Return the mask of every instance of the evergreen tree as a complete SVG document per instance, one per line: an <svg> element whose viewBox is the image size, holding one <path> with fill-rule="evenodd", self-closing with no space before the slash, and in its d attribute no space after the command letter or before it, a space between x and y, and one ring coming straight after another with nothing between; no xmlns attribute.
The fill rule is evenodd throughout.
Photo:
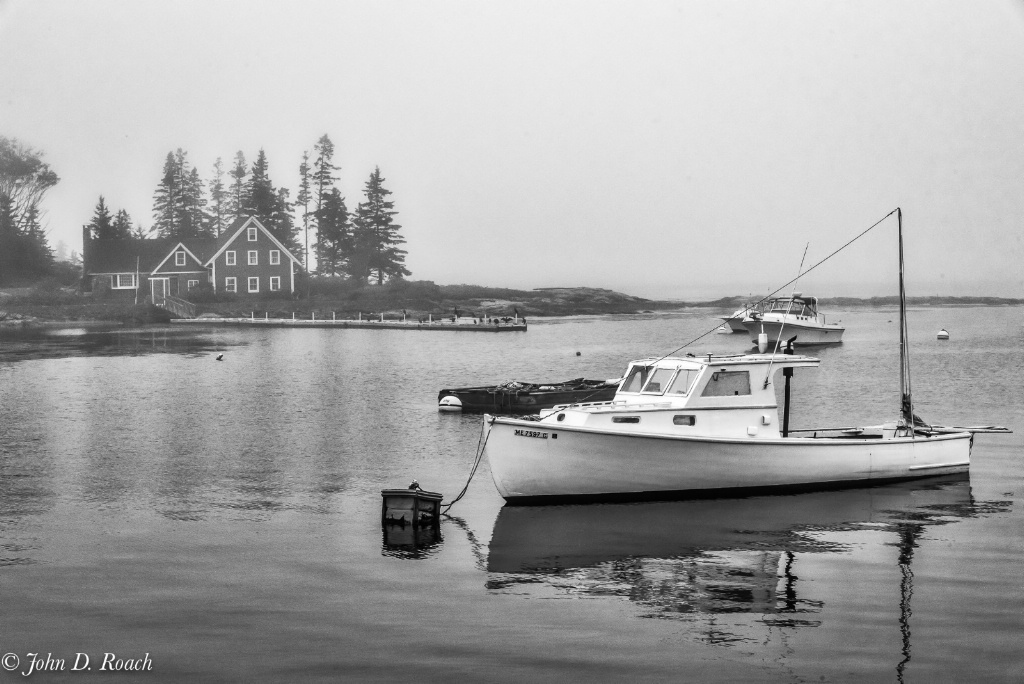
<svg viewBox="0 0 1024 684"><path fill-rule="evenodd" d="M274 213L277 207L277 198L275 190L268 174L268 164L264 150L261 148L253 165L244 189L243 204L244 214L256 218L265 226L269 228L273 226Z"/></svg>
<svg viewBox="0 0 1024 684"><path fill-rule="evenodd" d="M189 169L187 161L182 157L181 169L183 186L182 197L182 229L181 237L209 237L211 233L208 226L209 222L205 209L206 201L203 191L203 183L196 168Z"/></svg>
<svg viewBox="0 0 1024 684"><path fill-rule="evenodd" d="M289 199L290 193L288 189L282 187L277 189L276 198L276 204L273 219L273 224L269 229L291 252L298 246L297 237L297 229L294 224L292 212L293 206Z"/></svg>
<svg viewBox="0 0 1024 684"><path fill-rule="evenodd" d="M53 265L53 255L39 221L39 204L47 191L59 181L58 177L41 158L41 154L15 140L0 136L0 285L34 279L47 274Z"/></svg>
<svg viewBox="0 0 1024 684"><path fill-rule="evenodd" d="M404 264L406 252L398 247L406 242L398 232L402 227L395 223L393 217L398 213L394 209L394 203L388 198L392 193L384 187L379 167L376 167L365 186L366 201L359 204L353 222L355 261L365 264L366 277L375 278L379 286L385 281L410 275ZM364 278L364 273L352 273L355 277Z"/></svg>
<svg viewBox="0 0 1024 684"><path fill-rule="evenodd" d="M132 226L132 222L130 217L126 210L120 209L116 214L113 220L112 227L112 237L119 239L131 239L133 235Z"/></svg>
<svg viewBox="0 0 1024 684"><path fill-rule="evenodd" d="M224 186L223 177L222 160L219 156L213 165L214 173L209 185L210 203L210 228L214 237L218 237L225 228L228 222L228 206L229 196Z"/></svg>
<svg viewBox="0 0 1024 684"><path fill-rule="evenodd" d="M315 207L312 213L312 222L317 235L315 252L318 256L321 252L320 241L320 221L327 197L332 194L335 179L334 172L338 169L333 164L334 145L325 133L313 147L315 157L312 169L312 199ZM334 248L329 244L325 244L323 251L330 254ZM318 265L317 273L324 272ZM329 225L327 229L329 233L332 229ZM346 210L346 227L348 222ZM329 235L328 242L333 239Z"/></svg>
<svg viewBox="0 0 1024 684"><path fill-rule="evenodd" d="M302 162L299 168L300 183L299 184L299 191L296 200L296 206L302 206L302 227L304 239L303 265L307 274L309 270L309 203L311 199L311 184L309 158L309 152L304 150Z"/></svg>
<svg viewBox="0 0 1024 684"><path fill-rule="evenodd" d="M181 214L179 209L181 202L181 189L177 164L175 157L172 152L167 152L160 181L154 194L153 214L154 218L153 230L161 237L167 237L177 235L181 229L178 221Z"/></svg>
<svg viewBox="0 0 1024 684"><path fill-rule="evenodd" d="M233 180L229 190L230 194L228 208L229 213L234 220L244 215L245 207L246 184L244 180L247 174L246 161L242 151L238 151L235 156L234 166L229 173Z"/></svg>
<svg viewBox="0 0 1024 684"><path fill-rule="evenodd" d="M111 239L115 237L113 227L113 221L105 202L104 196L100 195L93 216L88 225L91 235L95 239Z"/></svg>
<svg viewBox="0 0 1024 684"><path fill-rule="evenodd" d="M315 213L314 218L318 227L317 240L315 249L317 262L316 274L338 276L346 273L346 255L351 251L352 237L349 225L349 216L343 195L335 188L331 188L322 199L322 205Z"/></svg>

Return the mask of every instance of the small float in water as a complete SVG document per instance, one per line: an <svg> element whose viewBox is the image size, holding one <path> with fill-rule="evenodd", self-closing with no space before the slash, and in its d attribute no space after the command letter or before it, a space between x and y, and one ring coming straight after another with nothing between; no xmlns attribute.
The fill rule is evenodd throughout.
<svg viewBox="0 0 1024 684"><path fill-rule="evenodd" d="M940 330L937 335L937 339L940 340L947 340L949 339L949 335L948 331L944 329L940 329Z"/></svg>

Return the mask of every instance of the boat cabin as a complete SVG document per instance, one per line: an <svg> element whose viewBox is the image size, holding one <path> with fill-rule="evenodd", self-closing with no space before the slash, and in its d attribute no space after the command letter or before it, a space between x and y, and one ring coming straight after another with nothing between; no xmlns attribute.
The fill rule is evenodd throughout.
<svg viewBox="0 0 1024 684"><path fill-rule="evenodd" d="M780 437L777 401L773 379L781 369L819 366L819 359L807 356L783 354L751 354L747 355L714 355L641 359L631 362L613 400L608 402L559 407L543 421L606 429L621 427L624 431L664 432L706 436L748 438L752 437L775 438Z"/></svg>
<svg viewBox="0 0 1024 684"><path fill-rule="evenodd" d="M798 320L815 319L818 317L817 304L817 297L804 297L797 293L790 297L784 297L771 300L770 305L765 312L770 314L789 315L797 317Z"/></svg>

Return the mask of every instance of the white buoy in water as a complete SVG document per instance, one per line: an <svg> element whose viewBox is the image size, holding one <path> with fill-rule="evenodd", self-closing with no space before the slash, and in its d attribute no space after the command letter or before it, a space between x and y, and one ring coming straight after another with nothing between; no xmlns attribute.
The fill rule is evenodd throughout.
<svg viewBox="0 0 1024 684"><path fill-rule="evenodd" d="M462 403L460 399L452 395L448 395L441 398L438 406L438 410L444 412L462 412Z"/></svg>
<svg viewBox="0 0 1024 684"><path fill-rule="evenodd" d="M768 347L768 338L767 334L762 331L758 336L757 340L757 346L759 353L765 353Z"/></svg>
<svg viewBox="0 0 1024 684"><path fill-rule="evenodd" d="M940 329L940 330L937 335L937 339L942 340L948 340L949 338L949 333L944 329Z"/></svg>

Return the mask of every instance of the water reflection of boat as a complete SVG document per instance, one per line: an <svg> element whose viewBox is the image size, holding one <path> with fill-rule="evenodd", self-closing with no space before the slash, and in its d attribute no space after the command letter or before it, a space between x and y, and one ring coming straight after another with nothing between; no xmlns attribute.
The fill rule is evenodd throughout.
<svg viewBox="0 0 1024 684"><path fill-rule="evenodd" d="M525 591L537 583L574 595L616 595L629 598L662 617L675 613L708 613L743 612L771 614L792 624L815 624L792 614L817 612L821 605L801 599L795 567L798 554L837 552L846 548L816 538L815 533L825 530L870 529L900 531L908 519L921 526L947 523L973 514L969 478L963 474L871 488L770 497L577 506L503 507L496 521L487 561L490 589Z"/></svg>

